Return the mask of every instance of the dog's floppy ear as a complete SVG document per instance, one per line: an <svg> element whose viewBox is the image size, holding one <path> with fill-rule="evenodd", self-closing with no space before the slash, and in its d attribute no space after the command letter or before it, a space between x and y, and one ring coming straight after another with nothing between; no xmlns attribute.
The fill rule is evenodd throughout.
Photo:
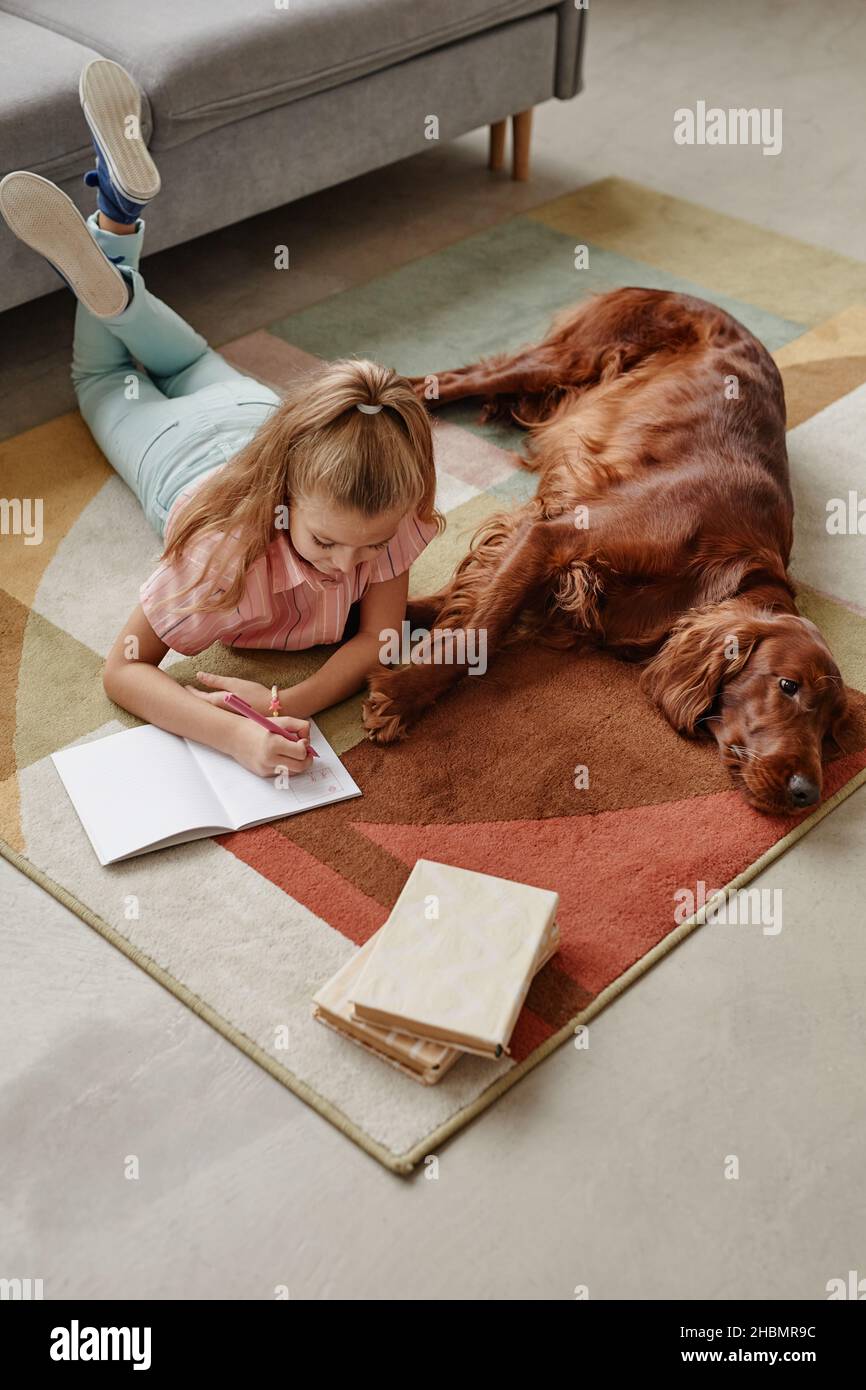
<svg viewBox="0 0 866 1390"><path fill-rule="evenodd" d="M724 682L743 669L757 641L770 631L771 618L762 616L739 599L694 609L678 621L665 644L645 669L641 681L642 689L679 733L695 736L700 719L709 710Z"/></svg>
<svg viewBox="0 0 866 1390"><path fill-rule="evenodd" d="M831 713L831 721L824 737L825 755L829 757L839 756L855 749L858 744L858 737L862 734L863 718L862 712L855 710L844 685L840 685L838 697Z"/></svg>

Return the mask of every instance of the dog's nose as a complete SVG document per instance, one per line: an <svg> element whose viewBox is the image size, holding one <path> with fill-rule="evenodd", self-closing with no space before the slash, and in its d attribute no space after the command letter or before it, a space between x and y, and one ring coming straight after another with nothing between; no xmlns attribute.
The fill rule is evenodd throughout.
<svg viewBox="0 0 866 1390"><path fill-rule="evenodd" d="M797 807L805 807L816 803L820 795L820 790L816 783L801 774L794 774L789 781L788 786L793 804Z"/></svg>

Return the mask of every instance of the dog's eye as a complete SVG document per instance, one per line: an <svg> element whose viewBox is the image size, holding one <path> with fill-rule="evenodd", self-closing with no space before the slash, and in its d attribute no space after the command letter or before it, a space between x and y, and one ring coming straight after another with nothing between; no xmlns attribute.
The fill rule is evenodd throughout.
<svg viewBox="0 0 866 1390"><path fill-rule="evenodd" d="M798 683L792 679L782 678L779 682L779 686L785 695L792 696L796 694L798 690Z"/></svg>

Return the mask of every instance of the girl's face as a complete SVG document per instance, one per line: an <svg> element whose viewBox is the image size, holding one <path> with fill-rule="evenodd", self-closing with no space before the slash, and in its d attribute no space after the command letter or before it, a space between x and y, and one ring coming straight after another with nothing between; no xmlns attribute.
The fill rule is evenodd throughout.
<svg viewBox="0 0 866 1390"><path fill-rule="evenodd" d="M361 563L372 559L385 548L394 535L406 512L399 510L379 514L371 519L357 512L338 507L324 498L314 496L293 499L290 509L290 540L297 553L327 577L336 578L340 575L349 575Z"/></svg>

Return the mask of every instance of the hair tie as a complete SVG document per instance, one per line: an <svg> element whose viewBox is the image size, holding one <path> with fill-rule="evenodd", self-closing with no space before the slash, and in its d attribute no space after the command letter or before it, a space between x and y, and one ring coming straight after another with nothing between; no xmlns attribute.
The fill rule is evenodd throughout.
<svg viewBox="0 0 866 1390"><path fill-rule="evenodd" d="M355 407L364 414L372 415L381 411L383 407L382 404L359 404Z"/></svg>

